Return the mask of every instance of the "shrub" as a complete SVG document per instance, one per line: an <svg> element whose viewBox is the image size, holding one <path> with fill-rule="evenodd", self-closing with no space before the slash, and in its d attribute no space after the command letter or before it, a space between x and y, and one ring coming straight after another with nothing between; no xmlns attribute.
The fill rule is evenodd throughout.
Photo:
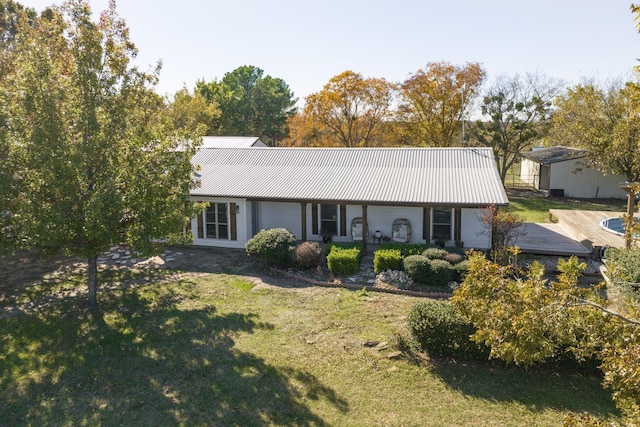
<svg viewBox="0 0 640 427"><path fill-rule="evenodd" d="M302 242L295 247L293 254L293 258L295 262L299 267L304 268L311 268L317 266L322 255L322 249L320 245L316 242Z"/></svg>
<svg viewBox="0 0 640 427"><path fill-rule="evenodd" d="M334 246L327 257L327 264L329 269L333 274L340 275L348 275L357 273L360 263L361 255L361 251L358 247L350 248L342 248Z"/></svg>
<svg viewBox="0 0 640 427"><path fill-rule="evenodd" d="M290 255L294 249L296 240L294 236L290 231L283 228L276 228L272 229L262 230L250 239L245 246L247 254L258 258L268 263L279 265L284 265L290 260Z"/></svg>
<svg viewBox="0 0 640 427"><path fill-rule="evenodd" d="M452 265L458 264L458 263L462 262L465 258L462 254L458 253L454 253L449 252L443 259L450 263Z"/></svg>
<svg viewBox="0 0 640 427"><path fill-rule="evenodd" d="M457 357L482 360L488 358L488 351L486 347L478 345L469 338L476 331L472 324L457 312L448 301L439 301L429 300L416 303L411 309L407 318L408 327L415 342L420 349L435 357Z"/></svg>
<svg viewBox="0 0 640 427"><path fill-rule="evenodd" d="M616 265L617 278L627 282L636 283L640 282L640 250L636 249L630 250L615 248L607 248L604 255L608 262L612 262Z"/></svg>
<svg viewBox="0 0 640 427"><path fill-rule="evenodd" d="M469 265L469 261L468 260L464 260L452 266L453 278L454 281L461 282L463 281L468 269Z"/></svg>
<svg viewBox="0 0 640 427"><path fill-rule="evenodd" d="M402 253L405 244L393 242L385 242L387 243L382 243L380 244L378 249L396 249L401 251Z"/></svg>
<svg viewBox="0 0 640 427"><path fill-rule="evenodd" d="M431 275L429 283L430 285L439 286L443 286L447 284L452 281L453 277L453 271L450 264L446 261L441 259L430 260L430 265Z"/></svg>
<svg viewBox="0 0 640 427"><path fill-rule="evenodd" d="M375 273L379 273L386 270L400 270L402 267L402 256L400 250L396 249L379 249L374 252L374 257L373 261L374 269Z"/></svg>
<svg viewBox="0 0 640 427"><path fill-rule="evenodd" d="M444 257L448 254L447 250L440 248L431 247L426 249L422 252L422 255L429 259L444 259Z"/></svg>
<svg viewBox="0 0 640 427"><path fill-rule="evenodd" d="M416 282L424 283L428 283L431 277L431 268L430 264L429 259L422 255L411 255L404 258L403 262L404 270L408 274L410 278Z"/></svg>
<svg viewBox="0 0 640 427"><path fill-rule="evenodd" d="M425 250L427 246L424 244L417 243L415 244L405 244L403 248L403 252L404 256L415 255L420 255Z"/></svg>
<svg viewBox="0 0 640 427"><path fill-rule="evenodd" d="M362 252L362 245L359 243L327 243L324 245L325 251L325 259L329 255L334 248L345 249L350 249L355 248L359 249L359 255L361 258Z"/></svg>

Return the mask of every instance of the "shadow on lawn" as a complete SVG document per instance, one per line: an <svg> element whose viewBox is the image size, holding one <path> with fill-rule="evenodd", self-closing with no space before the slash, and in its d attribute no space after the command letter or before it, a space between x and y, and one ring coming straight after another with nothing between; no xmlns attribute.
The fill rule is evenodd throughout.
<svg viewBox="0 0 640 427"><path fill-rule="evenodd" d="M274 368L259 358L234 348L234 337L239 333L249 333L274 326L259 322L256 316L233 313L221 314L212 306L193 310L177 309L176 304L183 296L164 290L150 298L133 289L103 302L103 317L63 316L59 313L79 312L70 307L40 315L32 314L3 320L0 342L0 420L7 425L262 425L323 425L327 424L304 405L304 400L325 400L342 412L347 412L348 404L308 372Z"/></svg>
<svg viewBox="0 0 640 427"><path fill-rule="evenodd" d="M587 412L604 418L620 416L611 398L611 392L602 388L601 379L596 372L580 372L574 367L566 369L553 369L545 367L533 368L527 370L513 366L506 366L498 362L456 362L448 360L435 360L433 364L432 371L452 388L468 395L491 401L518 402L536 410L551 408L579 413Z"/></svg>

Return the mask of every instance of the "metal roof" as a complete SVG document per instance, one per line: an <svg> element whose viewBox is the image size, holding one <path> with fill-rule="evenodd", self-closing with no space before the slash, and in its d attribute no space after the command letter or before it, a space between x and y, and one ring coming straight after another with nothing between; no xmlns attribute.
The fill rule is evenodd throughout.
<svg viewBox="0 0 640 427"><path fill-rule="evenodd" d="M569 147L559 146L543 148L523 153L523 157L536 162L546 164L551 164L575 159L579 158L583 158L587 156L587 151Z"/></svg>
<svg viewBox="0 0 640 427"><path fill-rule="evenodd" d="M201 148L238 148L261 147L267 146L257 137L220 136L204 136L202 139L202 143Z"/></svg>
<svg viewBox="0 0 640 427"><path fill-rule="evenodd" d="M324 201L414 205L420 204L481 206L491 204L508 204L508 199L499 176L491 148L264 148L258 149L200 149L192 159L192 163L201 166L197 176L201 186L190 191L192 196L209 196L298 201Z"/></svg>

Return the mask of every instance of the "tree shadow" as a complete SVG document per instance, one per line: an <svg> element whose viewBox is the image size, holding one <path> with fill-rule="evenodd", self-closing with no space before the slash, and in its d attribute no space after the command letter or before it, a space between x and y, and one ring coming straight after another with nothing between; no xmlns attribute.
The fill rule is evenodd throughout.
<svg viewBox="0 0 640 427"><path fill-rule="evenodd" d="M151 297L134 289L123 292L121 297L111 297L102 302L103 316L87 317L69 307L2 320L0 344L0 420L7 425L238 425L327 425L304 402L323 399L342 413L349 410L348 403L309 372L272 367L261 358L235 348L235 336L274 327L260 322L256 315L235 313L219 314L214 306L190 310L178 309L175 304L184 296L168 291ZM69 312L77 314L60 316Z"/></svg>
<svg viewBox="0 0 640 427"><path fill-rule="evenodd" d="M542 411L549 408L578 413L588 412L603 418L621 416L611 398L611 393L602 387L602 378L593 370L558 366L556 370L549 367L538 367L527 370L513 366L507 366L500 362L494 361L481 362L473 361L458 361L441 359L431 361L432 372L453 389L465 394L490 401L509 402L518 402L534 410Z"/></svg>

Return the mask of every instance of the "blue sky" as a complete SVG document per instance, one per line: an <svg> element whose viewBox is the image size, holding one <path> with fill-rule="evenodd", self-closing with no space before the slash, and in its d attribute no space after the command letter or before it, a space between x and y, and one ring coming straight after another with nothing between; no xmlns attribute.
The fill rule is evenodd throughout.
<svg viewBox="0 0 640 427"><path fill-rule="evenodd" d="M192 89L198 79L213 80L242 65L256 65L273 77L283 78L299 99L322 89L331 77L348 69L361 73L366 77L382 77L392 81L401 81L431 61L448 61L453 63L480 62L491 80L499 75L537 71L572 84L589 77L602 81L613 78L629 79L640 55L640 35L636 32L629 0L361 0L325 0L321 1L289 0L173 0L119 0L117 9L130 28L132 40L141 51L136 63L144 69L162 59L163 64L158 91L170 95L185 85ZM44 6L61 2L53 0L17 0L40 11ZM108 0L89 0L95 13L106 8Z"/></svg>

